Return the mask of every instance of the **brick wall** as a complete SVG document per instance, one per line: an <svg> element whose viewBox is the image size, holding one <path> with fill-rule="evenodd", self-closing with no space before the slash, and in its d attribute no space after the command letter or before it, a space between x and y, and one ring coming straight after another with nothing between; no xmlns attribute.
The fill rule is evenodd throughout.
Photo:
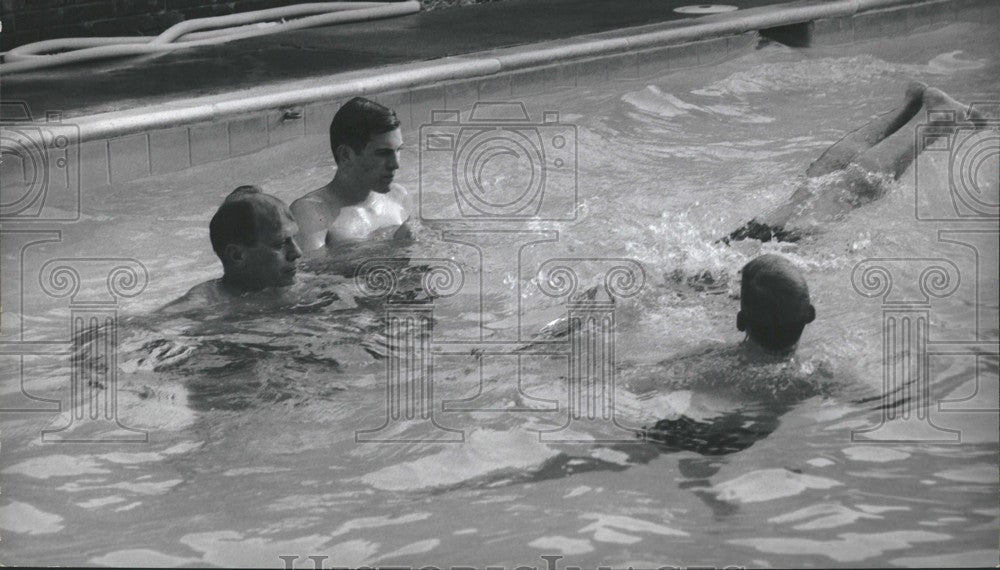
<svg viewBox="0 0 1000 570"><path fill-rule="evenodd" d="M307 2L309 0L0 0L0 19L3 27L0 33L0 49L7 50L20 45L46 39L72 37L155 35L183 20L222 15Z"/></svg>

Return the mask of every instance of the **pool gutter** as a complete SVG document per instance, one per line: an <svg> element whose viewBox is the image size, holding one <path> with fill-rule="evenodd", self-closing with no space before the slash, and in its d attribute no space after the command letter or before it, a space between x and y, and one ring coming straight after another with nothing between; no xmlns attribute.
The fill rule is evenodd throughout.
<svg viewBox="0 0 1000 570"><path fill-rule="evenodd" d="M291 81L216 95L185 99L155 105L68 119L77 129L82 151L81 187L115 183L174 171L249 153L305 135L325 133L335 108L350 97L365 94L397 109L406 127L416 127L427 121L431 108L468 109L476 100L506 100L563 87L580 87L594 81L636 78L662 70L708 64L753 50L760 30L805 23L821 43L849 43L908 33L913 30L963 20L982 22L1000 20L1000 2L993 0L813 0L750 9L478 53Z"/></svg>
<svg viewBox="0 0 1000 570"><path fill-rule="evenodd" d="M301 106L320 101L405 89L447 81L480 78L570 60L615 55L662 45L680 44L693 41L824 19L849 17L863 12L921 4L949 4L948 0L933 2L906 0L836 0L832 2L816 2L770 6L701 17L697 22L679 27L630 34L628 30L619 30L620 37L605 39L577 38L563 45L547 45L554 42L510 48L487 53L393 66L264 86L250 90L178 101L167 104L82 117L74 121L80 127L82 140L91 140L208 121L217 121L233 116L279 108Z"/></svg>

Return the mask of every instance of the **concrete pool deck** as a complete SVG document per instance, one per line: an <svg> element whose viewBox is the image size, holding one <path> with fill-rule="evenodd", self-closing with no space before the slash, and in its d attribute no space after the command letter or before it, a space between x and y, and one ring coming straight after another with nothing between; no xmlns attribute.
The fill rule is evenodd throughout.
<svg viewBox="0 0 1000 570"><path fill-rule="evenodd" d="M28 101L32 107L62 110L65 117L81 116L163 103L188 98L245 90L284 82L421 62L493 50L669 22L683 26L694 22L699 15L674 12L676 8L693 4L692 0L630 0L626 3L603 0L506 0L497 2L424 12L400 17L285 32L218 45L182 49L155 57L136 57L97 61L74 67L51 68L4 78L4 97ZM788 0L735 0L730 4L743 9L783 3ZM62 89L71 83L72 91Z"/></svg>
<svg viewBox="0 0 1000 570"><path fill-rule="evenodd" d="M1000 2L993 0L810 0L778 4L765 0L740 1L738 11L691 18L673 13L677 0L636 0L626 9L593 0L511 0L377 21L286 33L209 48L197 48L142 61L99 62L78 70L53 70L3 78L3 99L26 102L36 122L53 116L74 130L79 169L66 177L81 189L145 178L251 153L304 136L325 134L334 111L349 97L362 94L395 108L406 128L416 128L430 120L431 109L454 109L467 112L476 101L512 100L526 95L577 88L608 81L636 79L672 70L715 63L754 50L762 33L789 28L819 44L845 44L894 36L958 21L986 22L1000 20ZM4 121L24 121L5 108Z"/></svg>

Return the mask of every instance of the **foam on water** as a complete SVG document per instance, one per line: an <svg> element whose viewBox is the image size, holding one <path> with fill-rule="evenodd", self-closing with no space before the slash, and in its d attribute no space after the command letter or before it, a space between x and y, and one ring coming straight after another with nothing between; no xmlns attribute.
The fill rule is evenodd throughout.
<svg viewBox="0 0 1000 570"><path fill-rule="evenodd" d="M909 453L896 449L889 448L882 446L877 448L857 446L845 448L842 451L848 458L854 461L874 462L879 463L898 461L910 457Z"/></svg>
<svg viewBox="0 0 1000 570"><path fill-rule="evenodd" d="M997 469L991 465L980 465L956 469L947 470L935 473L937 477L948 480L960 482L983 484L996 484L998 479Z"/></svg>
<svg viewBox="0 0 1000 570"><path fill-rule="evenodd" d="M833 84L842 89L870 84L872 81L908 72L929 71L940 73L947 68L946 73L966 69L975 69L982 66L982 61L973 62L971 67L960 65L954 57L960 51L940 55L925 66L902 65L884 60L872 55L862 55L850 57L822 58L765 63L746 70L736 72L723 79L691 92L695 94L714 97L733 96L739 98L771 92L821 92Z"/></svg>
<svg viewBox="0 0 1000 570"><path fill-rule="evenodd" d="M527 432L509 432L486 429L478 429L470 432L466 443L458 446L446 446L442 451L410 461L401 461L361 477L361 481L378 489L400 491L411 491L451 486L493 473L537 468L546 460L556 455L556 451L538 442L537 437Z"/></svg>
<svg viewBox="0 0 1000 570"><path fill-rule="evenodd" d="M940 54L929 61L924 70L928 73L950 74L958 71L975 70L983 68L987 65L988 60L978 58L972 59L960 58L959 56L964 53L963 50L956 50L946 53Z"/></svg>
<svg viewBox="0 0 1000 570"><path fill-rule="evenodd" d="M101 466L95 457L84 457L55 454L43 457L36 457L10 466L1 471L6 475L20 475L40 479L48 479L52 477L73 477L81 475L106 474L111 472L108 468Z"/></svg>
<svg viewBox="0 0 1000 570"><path fill-rule="evenodd" d="M879 520L884 518L877 515L855 510L840 504L830 503L820 503L768 519L769 522L782 524L787 523L798 523L791 527L796 530L812 530L834 528L852 524L861 519ZM799 522L807 519L812 519L805 522Z"/></svg>
<svg viewBox="0 0 1000 570"><path fill-rule="evenodd" d="M953 538L947 534L922 531L894 531L890 532L866 534L854 533L841 533L838 539L828 540L819 540L799 538L761 538L728 540L729 543L750 546L762 552L785 554L808 555L821 555L838 562L859 562L882 554L888 551L913 548L917 543L944 541Z"/></svg>
<svg viewBox="0 0 1000 570"><path fill-rule="evenodd" d="M409 556L431 552L437 548L442 542L438 539L431 538L409 544L391 552L385 554L378 557L379 561Z"/></svg>
<svg viewBox="0 0 1000 570"><path fill-rule="evenodd" d="M675 536L689 536L689 533L662 524L624 515L611 515L599 513L587 513L580 515L581 519L595 521L580 529L581 534L593 532L593 540L600 542L614 542L626 544L632 544L646 538L642 535Z"/></svg>
<svg viewBox="0 0 1000 570"><path fill-rule="evenodd" d="M358 567L363 566L375 557L380 546L378 542L359 539L331 544L329 536L313 535L291 539L273 539L261 537L245 537L244 533L228 530L189 534L182 537L179 542L203 554L200 563L220 566L263 567L273 567L282 562L276 553L322 553L346 567Z"/></svg>
<svg viewBox="0 0 1000 570"><path fill-rule="evenodd" d="M27 534L31 535L56 533L64 529L63 517L58 515L43 511L27 503L17 501L13 501L0 507L0 529L17 534Z"/></svg>
<svg viewBox="0 0 1000 570"><path fill-rule="evenodd" d="M832 479L792 472L786 469L764 469L750 472L733 479L715 485L713 490L719 500L744 503L768 501L796 495L810 489L828 489L843 484Z"/></svg>
<svg viewBox="0 0 1000 570"><path fill-rule="evenodd" d="M998 563L997 550L986 549L937 555L900 557L889 560L891 564L902 567L924 568L957 567L971 568L978 567L995 567Z"/></svg>
<svg viewBox="0 0 1000 570"><path fill-rule="evenodd" d="M113 567L176 567L198 563L202 561L198 558L171 556L155 550L147 549L128 549L124 550L113 551L103 555L91 558L88 563L97 565Z"/></svg>
<svg viewBox="0 0 1000 570"><path fill-rule="evenodd" d="M572 555L585 554L594 551L594 547L591 541L586 539L579 539L558 535L540 537L528 543L528 546L537 549L548 551L553 551L567 556Z"/></svg>
<svg viewBox="0 0 1000 570"><path fill-rule="evenodd" d="M731 120L750 123L767 123L774 122L774 118L751 113L746 105L728 105L718 104L702 105L687 102L675 95L662 91L657 85L649 85L640 91L628 93L622 96L622 101L634 107L640 113L634 117L638 120L644 120L644 115L664 119L669 119L688 115L693 118L706 117L718 120ZM703 95L703 93L692 93L696 95Z"/></svg>
<svg viewBox="0 0 1000 570"><path fill-rule="evenodd" d="M340 525L337 529L330 533L331 537L340 536L358 530L405 524L426 520L432 516L431 513L412 513L395 518L384 516L359 518L346 521Z"/></svg>

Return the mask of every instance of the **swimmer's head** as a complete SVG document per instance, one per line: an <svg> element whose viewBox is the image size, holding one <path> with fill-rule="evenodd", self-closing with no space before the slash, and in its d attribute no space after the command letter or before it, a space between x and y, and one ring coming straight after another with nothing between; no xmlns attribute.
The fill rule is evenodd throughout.
<svg viewBox="0 0 1000 570"><path fill-rule="evenodd" d="M298 228L286 204L277 198L264 193L256 186L241 186L229 194L210 222L210 236L213 248L224 266L224 283L240 290L254 290L270 287L291 285L295 280L297 262L303 253L294 240Z"/></svg>
<svg viewBox="0 0 1000 570"><path fill-rule="evenodd" d="M800 338L806 324L811 323L815 318L815 310L810 301L807 283L799 270L787 260L777 255L767 254L750 261L742 268L741 299L741 309L737 316L737 329L745 332L752 341L766 349L781 352L794 349Z"/></svg>
<svg viewBox="0 0 1000 570"><path fill-rule="evenodd" d="M396 114L393 110L378 103L362 97L355 97L346 103L338 110L330 124L329 133L331 150L338 165L344 160L344 152L349 149L357 154L362 153L374 137L391 132L400 128L400 122Z"/></svg>

